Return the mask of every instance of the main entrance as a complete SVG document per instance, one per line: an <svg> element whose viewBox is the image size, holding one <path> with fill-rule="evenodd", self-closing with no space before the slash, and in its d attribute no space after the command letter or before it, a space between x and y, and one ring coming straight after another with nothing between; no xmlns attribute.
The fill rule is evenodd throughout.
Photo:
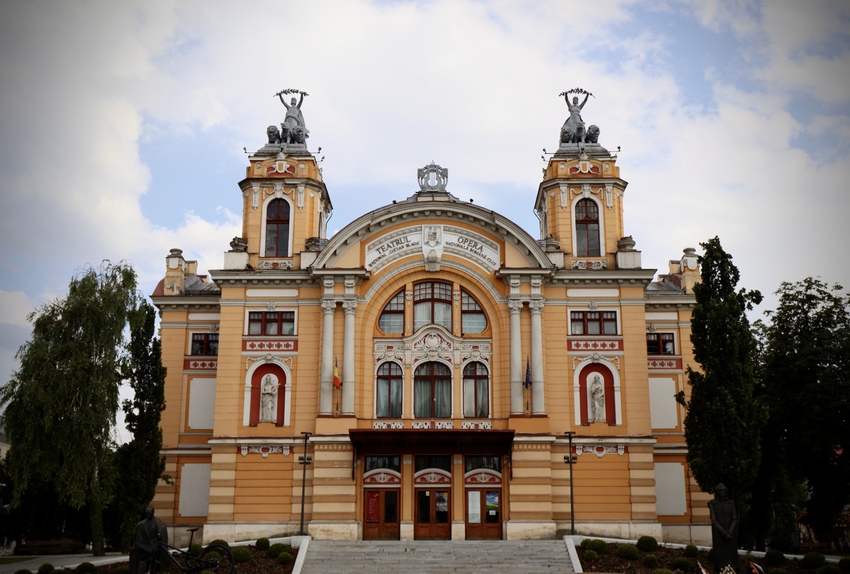
<svg viewBox="0 0 850 574"><path fill-rule="evenodd" d="M399 520L400 508L400 489L365 489L365 513L363 527L363 538L374 540L398 540L400 536L400 524Z"/></svg>
<svg viewBox="0 0 850 574"><path fill-rule="evenodd" d="M415 512L414 539L430 539L447 540L451 539L451 490L447 488L417 488L415 492Z"/></svg>

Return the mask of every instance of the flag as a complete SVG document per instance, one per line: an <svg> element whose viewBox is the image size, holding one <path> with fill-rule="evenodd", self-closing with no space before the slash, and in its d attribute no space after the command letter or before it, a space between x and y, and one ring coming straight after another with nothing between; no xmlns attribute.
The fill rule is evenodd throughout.
<svg viewBox="0 0 850 574"><path fill-rule="evenodd" d="M525 377L524 386L527 390L531 385L531 380L530 363L527 357L527 365Z"/></svg>
<svg viewBox="0 0 850 574"><path fill-rule="evenodd" d="M333 373L333 387L340 389L341 387L341 380L339 374L338 363L335 357L335 361Z"/></svg>

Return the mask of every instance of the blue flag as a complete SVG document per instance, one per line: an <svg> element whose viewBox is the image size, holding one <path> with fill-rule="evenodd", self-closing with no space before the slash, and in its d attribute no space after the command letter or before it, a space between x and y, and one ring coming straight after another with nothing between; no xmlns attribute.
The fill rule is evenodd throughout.
<svg viewBox="0 0 850 574"><path fill-rule="evenodd" d="M524 386L527 390L531 385L531 380L530 363L527 357L527 365L525 377Z"/></svg>

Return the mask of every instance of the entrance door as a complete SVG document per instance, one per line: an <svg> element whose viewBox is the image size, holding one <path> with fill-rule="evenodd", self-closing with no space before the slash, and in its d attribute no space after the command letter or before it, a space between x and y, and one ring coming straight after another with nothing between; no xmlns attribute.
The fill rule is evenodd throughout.
<svg viewBox="0 0 850 574"><path fill-rule="evenodd" d="M399 489L366 489L365 493L363 539L388 540L400 540L399 516Z"/></svg>
<svg viewBox="0 0 850 574"><path fill-rule="evenodd" d="M415 520L414 539L436 539L447 540L451 539L450 490L445 488L418 488L415 492Z"/></svg>
<svg viewBox="0 0 850 574"><path fill-rule="evenodd" d="M466 538L470 540L481 539L501 539L502 535L501 512L501 489L466 489Z"/></svg>

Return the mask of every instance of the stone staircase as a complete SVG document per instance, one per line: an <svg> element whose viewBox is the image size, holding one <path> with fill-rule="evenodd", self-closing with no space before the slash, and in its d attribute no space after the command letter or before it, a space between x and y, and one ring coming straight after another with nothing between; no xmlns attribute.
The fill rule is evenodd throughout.
<svg viewBox="0 0 850 574"><path fill-rule="evenodd" d="M370 574L414 573L501 574L574 573L564 540L498 541L319 541L312 540L309 544L301 574Z"/></svg>

